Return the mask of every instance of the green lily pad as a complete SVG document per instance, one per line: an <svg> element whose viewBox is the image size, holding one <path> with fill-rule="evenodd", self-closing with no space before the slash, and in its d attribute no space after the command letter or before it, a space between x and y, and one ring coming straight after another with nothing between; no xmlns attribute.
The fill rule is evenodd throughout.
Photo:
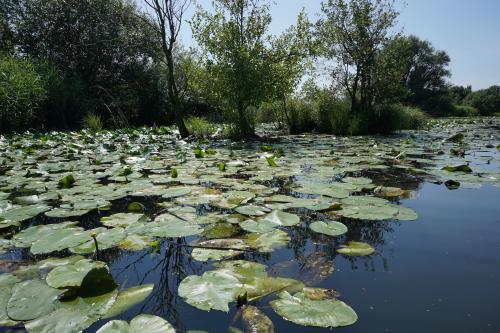
<svg viewBox="0 0 500 333"><path fill-rule="evenodd" d="M97 333L143 333L146 327L148 333L175 333L175 331L171 324L162 318L152 315L145 314L141 314L133 318L130 322L130 324L124 321L118 320L114 320L107 323L98 330Z"/></svg>
<svg viewBox="0 0 500 333"><path fill-rule="evenodd" d="M212 309L226 312L230 311L228 305L231 301L234 301L236 296L242 285L238 279L232 275L222 271L210 271L205 273L201 276L196 276L194 275L186 277L180 284L178 289L178 293L180 297L184 298L187 303L199 309L207 311Z"/></svg>
<svg viewBox="0 0 500 333"><path fill-rule="evenodd" d="M367 256L372 254L376 251L375 250L372 246L366 243L350 241L351 242L348 242L344 245L337 249L337 252L345 255L352 256Z"/></svg>
<svg viewBox="0 0 500 333"><path fill-rule="evenodd" d="M118 227L125 228L135 223L141 222L145 222L148 220L146 216L142 214L132 213L118 213L106 217L102 217L100 221L104 225L108 227Z"/></svg>
<svg viewBox="0 0 500 333"><path fill-rule="evenodd" d="M90 233L82 228L77 228L73 227L71 228L57 229L53 230L50 234L46 234L42 235L39 239L34 242L31 247L31 253L36 254L50 253L56 251L60 251L69 248L81 245L90 239Z"/></svg>
<svg viewBox="0 0 500 333"><path fill-rule="evenodd" d="M174 187L164 190L163 193L162 198L166 198L167 199L181 197L187 195L191 193L192 189L188 187Z"/></svg>
<svg viewBox="0 0 500 333"><path fill-rule="evenodd" d="M83 259L72 264L69 264L55 268L49 272L46 278L46 283L53 288L61 288L80 287L84 279L90 272L98 270L103 271L109 274L107 266L104 262L94 261L87 259Z"/></svg>
<svg viewBox="0 0 500 333"><path fill-rule="evenodd" d="M35 319L47 314L55 309L58 297L64 292L62 291L51 287L40 280L35 279L21 282L14 285L12 289L12 295L7 304L7 314L10 319L18 321L26 321Z"/></svg>
<svg viewBox="0 0 500 333"><path fill-rule="evenodd" d="M449 172L458 172L471 173L473 172L471 168L467 165L458 165L456 166L446 166L441 169Z"/></svg>
<svg viewBox="0 0 500 333"><path fill-rule="evenodd" d="M281 230L274 230L271 232L261 234L257 233L253 233L249 234L246 238L246 243L251 247L257 249L262 252L270 252L274 251L274 249L286 246L290 240L290 236L285 232Z"/></svg>
<svg viewBox="0 0 500 333"><path fill-rule="evenodd" d="M127 235L124 229L118 228L107 229L105 228L98 228L88 232L95 232L98 245L99 249L102 250L114 247L118 245ZM77 254L89 254L95 252L95 244L94 240L90 238L87 242L81 244L70 248L70 251Z"/></svg>
<svg viewBox="0 0 500 333"><path fill-rule="evenodd" d="M116 300L103 318L110 318L118 315L126 311L136 305L142 302L150 295L154 288L154 284L147 284L144 285L133 287L119 292Z"/></svg>
<svg viewBox="0 0 500 333"><path fill-rule="evenodd" d="M343 224L342 223L333 221L334 222L324 222L318 221L320 222L314 222L308 227L315 232L331 236L339 236L345 234L348 230L348 228Z"/></svg>
<svg viewBox="0 0 500 333"><path fill-rule="evenodd" d="M353 325L357 320L357 315L351 307L341 301L332 299L322 300L311 300L305 297L304 293L301 292L291 295L287 292L282 292L278 300L271 301L271 306L275 312L284 318L296 324L305 326L328 327L339 327Z"/></svg>
<svg viewBox="0 0 500 333"><path fill-rule="evenodd" d="M219 260L230 258L238 255L244 252L240 251L237 251L237 249L244 249L248 247L243 240L239 239L212 239L214 240L203 241L196 244L198 246L205 247L203 248L194 248L191 254L192 258L198 261ZM211 249L211 247L215 247L219 249ZM226 250L220 248L231 248Z"/></svg>
<svg viewBox="0 0 500 333"><path fill-rule="evenodd" d="M272 222L267 220L253 221L255 220L246 220L241 223L240 222L240 226L243 230L254 233L264 233L271 232L275 229L276 225Z"/></svg>
<svg viewBox="0 0 500 333"><path fill-rule="evenodd" d="M260 222L264 221L269 222L277 226L285 226L287 227L294 226L300 223L300 218L296 215L288 213L281 211L276 210L268 214L261 219Z"/></svg>
<svg viewBox="0 0 500 333"><path fill-rule="evenodd" d="M248 216L261 216L265 215L267 211L269 211L267 208L254 205L248 205L244 206L236 207L235 211L240 214Z"/></svg>

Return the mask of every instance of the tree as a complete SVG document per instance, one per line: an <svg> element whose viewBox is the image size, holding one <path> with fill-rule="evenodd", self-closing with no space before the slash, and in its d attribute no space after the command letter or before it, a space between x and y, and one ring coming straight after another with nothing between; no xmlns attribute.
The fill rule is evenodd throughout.
<svg viewBox="0 0 500 333"><path fill-rule="evenodd" d="M57 68L63 81L62 87L79 87L71 90L71 97L60 96L66 89L60 89L52 95L57 95L67 101L74 101L81 105L86 105L86 110L81 113L74 112L79 106L65 105L69 108L59 110L60 114L52 118L59 118L61 123L65 120L68 124L50 124L55 127L71 128L79 126L85 112L96 112L106 117L117 126L127 125L129 120L137 111L137 101L142 99L134 88L136 78L146 73L153 67L159 51L152 39L154 33L147 19L130 0L64 0L4 0L5 12L15 37L16 47L19 56L28 56L38 64L46 62ZM78 98L85 101L76 101L72 92L79 89ZM47 113L56 113L57 108L48 110ZM50 107L57 107L58 102L54 101Z"/></svg>
<svg viewBox="0 0 500 333"><path fill-rule="evenodd" d="M8 24L6 16L4 12L3 8L0 7L0 54L5 53L11 53L13 50L13 37L12 32Z"/></svg>
<svg viewBox="0 0 500 333"><path fill-rule="evenodd" d="M190 4L190 0L143 0L153 12L153 17L156 23L155 28L156 35L161 46L164 56L167 68L167 85L169 100L173 111L176 124L182 139L190 135L184 122L182 103L177 85L174 57L174 51L176 46L182 23L183 17Z"/></svg>
<svg viewBox="0 0 500 333"><path fill-rule="evenodd" d="M410 92L404 102L415 105L427 110L434 110L438 107L443 107L442 103L443 99L447 98L447 79L451 74L448 68L450 59L446 52L437 50L432 46L430 42L422 40L415 36L410 36L396 38L393 43L397 43L399 51L398 57L403 61L404 71L403 84Z"/></svg>
<svg viewBox="0 0 500 333"><path fill-rule="evenodd" d="M467 104L477 108L480 114L485 116L489 116L500 112L500 86L495 85L486 89L480 90L473 92L466 97L464 101Z"/></svg>
<svg viewBox="0 0 500 333"><path fill-rule="evenodd" d="M0 133L12 131L21 131L29 128L32 120L35 116L35 112L46 95L42 80L36 71L36 66L28 60L20 60L10 56L0 56Z"/></svg>
<svg viewBox="0 0 500 333"><path fill-rule="evenodd" d="M466 87L462 86L453 86L449 87L448 91L455 104L462 104L467 96L472 93L472 86L470 85Z"/></svg>
<svg viewBox="0 0 500 333"><path fill-rule="evenodd" d="M318 33L323 49L323 55L330 60L334 61L337 65L333 72L333 78L347 93L351 98L351 113L370 112L375 98L374 83L374 72L377 54L394 36L391 30L395 25L398 14L394 7L393 1L389 0L330 0L322 3L322 10L323 16L318 22Z"/></svg>
<svg viewBox="0 0 500 333"><path fill-rule="evenodd" d="M271 19L269 12L269 2L264 0L214 0L212 13L199 7L191 23L194 37L202 49L204 56L204 62L211 79L214 80L214 92L218 98L221 108L232 111L236 111L240 130L243 136L250 137L255 135L255 130L247 110L251 107L258 108L262 102L268 98L270 93L268 76L270 72L272 64L271 50L269 46L270 38L267 33Z"/></svg>
<svg viewBox="0 0 500 333"><path fill-rule="evenodd" d="M298 17L296 25L289 28L280 36L272 41L271 48L272 61L271 70L268 77L271 81L271 88L274 94L274 98L282 102L283 110L289 124L290 122L287 110L287 98L294 93L300 81L311 64L310 59L311 55L313 55L315 51L312 39L312 25L303 9Z"/></svg>

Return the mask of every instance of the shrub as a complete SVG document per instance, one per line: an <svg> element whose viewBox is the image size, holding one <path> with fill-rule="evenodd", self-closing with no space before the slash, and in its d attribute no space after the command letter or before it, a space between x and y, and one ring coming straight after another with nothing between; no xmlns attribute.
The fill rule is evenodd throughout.
<svg viewBox="0 0 500 333"><path fill-rule="evenodd" d="M316 113L314 104L300 99L291 99L288 104L287 107L286 115L289 131L292 134L297 134L311 131L317 129L317 123L315 120L315 113Z"/></svg>
<svg viewBox="0 0 500 333"><path fill-rule="evenodd" d="M83 119L83 124L82 124L84 128L89 129L93 131L99 131L103 129L103 122L101 116L92 112L88 112Z"/></svg>
<svg viewBox="0 0 500 333"><path fill-rule="evenodd" d="M466 105L455 105L454 108L453 116L460 117L472 117L479 116L479 110L474 107Z"/></svg>
<svg viewBox="0 0 500 333"><path fill-rule="evenodd" d="M363 133L389 133L397 130L408 129L418 129L423 127L428 121L428 117L421 109L414 107L403 106L399 104L390 104L386 105L382 104L383 105L376 105L371 113L363 117L361 126Z"/></svg>
<svg viewBox="0 0 500 333"><path fill-rule="evenodd" d="M0 132L21 131L30 128L34 123L35 113L39 106L46 96L46 90L44 89L42 80L36 70L35 66L31 61L18 59L8 56L0 57Z"/></svg>
<svg viewBox="0 0 500 333"><path fill-rule="evenodd" d="M492 115L500 111L500 86L492 86L487 89L477 91L470 94L464 99L465 103L478 109L479 113L484 116Z"/></svg>
<svg viewBox="0 0 500 333"><path fill-rule="evenodd" d="M206 119L199 117L191 117L187 119L186 118L185 123L187 128L190 134L202 138L206 138L212 135L216 132L216 127Z"/></svg>

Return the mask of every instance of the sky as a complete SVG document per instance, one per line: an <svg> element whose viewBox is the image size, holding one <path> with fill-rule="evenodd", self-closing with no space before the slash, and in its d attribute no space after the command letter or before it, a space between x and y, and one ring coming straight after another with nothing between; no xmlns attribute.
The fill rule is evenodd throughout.
<svg viewBox="0 0 500 333"><path fill-rule="evenodd" d="M398 24L405 34L413 34L423 39L430 41L435 48L446 51L451 59L450 67L452 74L450 80L453 84L466 86L472 85L473 90L483 89L495 84L500 85L500 0L396 0L396 6L401 13ZM321 0L274 0L276 4L272 6L271 13L273 20L270 30L271 34L277 35L288 27L296 22L296 18L301 9L305 8L311 20L316 20L321 7ZM194 45L189 26L185 23L181 32L183 44ZM210 6L212 0L196 0L203 6ZM187 19L194 11L194 5L187 14Z"/></svg>

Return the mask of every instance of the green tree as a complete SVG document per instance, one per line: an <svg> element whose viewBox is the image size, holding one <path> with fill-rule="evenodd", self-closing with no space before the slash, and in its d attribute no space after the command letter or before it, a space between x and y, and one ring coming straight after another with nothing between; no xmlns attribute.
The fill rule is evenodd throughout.
<svg viewBox="0 0 500 333"><path fill-rule="evenodd" d="M296 25L290 27L280 36L272 41L271 46L272 52L269 52L272 58L271 71L268 76L270 80L270 87L274 94L274 98L281 101L284 114L287 119L288 123L290 123L287 107L287 99L295 92L298 85L305 74L311 66L311 57L315 52L314 44L312 40L312 30L313 26L310 22L304 10L302 10L298 17Z"/></svg>
<svg viewBox="0 0 500 333"><path fill-rule="evenodd" d="M15 37L16 47L20 54L27 55L37 63L48 62L60 71L65 86L79 86L83 90L79 97L84 99L89 111L105 115L115 126L126 125L135 112L136 102L140 97L134 89L135 78L148 71L159 55L159 50L154 42L154 33L147 18L141 14L131 0L12 0L5 0L5 11ZM72 120L68 127L78 127L84 114L79 114L77 119L72 115L67 114L65 119Z"/></svg>
<svg viewBox="0 0 500 333"><path fill-rule="evenodd" d="M29 128L39 106L46 96L46 92L43 85L43 81L36 71L36 67L30 60L20 60L10 56L0 56L0 133L4 133L12 131L21 131Z"/></svg>
<svg viewBox="0 0 500 333"><path fill-rule="evenodd" d="M432 46L430 42L422 40L415 36L410 36L406 37L399 37L393 42L399 44L399 56L404 65L404 71L403 82L405 86L410 92L404 102L415 105L427 110L434 110L445 107L443 104L449 97L447 93L448 86L447 79L451 74L448 68L450 59L446 52L437 50Z"/></svg>
<svg viewBox="0 0 500 333"><path fill-rule="evenodd" d="M374 79L377 55L394 37L392 31L395 25L398 14L394 7L393 0L329 0L322 3L322 17L318 22L318 33L322 47L322 52L325 57L338 65L333 71L333 77L337 84L343 88L350 98L351 102L351 113L369 112L372 108L375 98Z"/></svg>
<svg viewBox="0 0 500 333"><path fill-rule="evenodd" d="M268 76L271 71L272 59L270 47L270 37L267 33L271 19L269 12L269 2L262 0L214 0L212 12L199 7L191 23L194 37L200 46L204 55L204 62L211 80L214 80L214 93L217 97L221 108L232 111L236 111L240 130L243 136L255 136L255 131L248 109L252 107L258 108L262 102L266 100L272 92L269 88L269 81Z"/></svg>
<svg viewBox="0 0 500 333"><path fill-rule="evenodd" d="M174 59L174 54L182 24L184 15L190 4L190 0L144 0L145 4L153 11L152 17L156 23L153 27L158 41L164 56L167 72L167 86L169 99L173 112L177 127L182 138L189 136L189 133L184 122L182 103L179 89L177 85L176 65Z"/></svg>
<svg viewBox="0 0 500 333"><path fill-rule="evenodd" d="M492 115L500 112L500 86L495 85L486 89L480 90L473 92L466 97L464 101L467 104L477 108L480 114L486 116Z"/></svg>

